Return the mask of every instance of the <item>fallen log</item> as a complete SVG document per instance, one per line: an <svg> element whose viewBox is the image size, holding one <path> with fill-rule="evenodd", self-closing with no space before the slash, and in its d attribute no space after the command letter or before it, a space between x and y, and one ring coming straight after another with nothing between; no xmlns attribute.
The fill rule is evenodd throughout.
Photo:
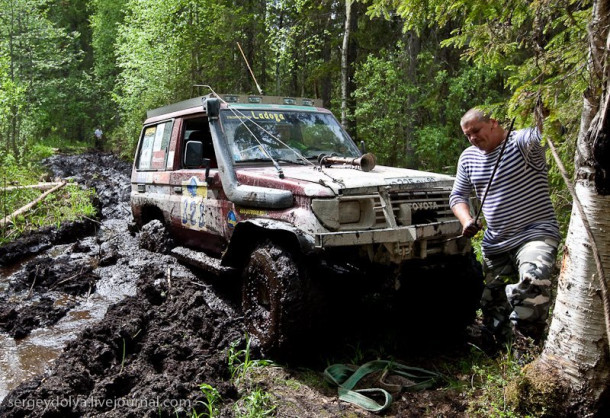
<svg viewBox="0 0 610 418"><path fill-rule="evenodd" d="M23 189L32 189L47 190L61 184L61 182L41 182L41 183L29 185L13 186L8 186L0 189L1 192L8 191Z"/></svg>
<svg viewBox="0 0 610 418"><path fill-rule="evenodd" d="M50 194L61 188L68 183L64 181L64 182L60 183L54 187L48 190L32 201L24 206L20 208L4 218L0 220L0 227L4 227L7 223L12 222L13 218L22 214L28 211L35 206L44 199Z"/></svg>

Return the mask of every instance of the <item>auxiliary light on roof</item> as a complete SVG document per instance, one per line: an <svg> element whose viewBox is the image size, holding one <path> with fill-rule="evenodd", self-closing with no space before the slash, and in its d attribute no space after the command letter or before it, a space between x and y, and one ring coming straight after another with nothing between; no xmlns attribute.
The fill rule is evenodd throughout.
<svg viewBox="0 0 610 418"><path fill-rule="evenodd" d="M239 101L239 96L237 95L226 95L225 94L224 99L227 103L238 103Z"/></svg>
<svg viewBox="0 0 610 418"><path fill-rule="evenodd" d="M283 98L283 103L286 105L295 105L297 104L296 99L290 97L287 97Z"/></svg>
<svg viewBox="0 0 610 418"><path fill-rule="evenodd" d="M262 97L258 96L249 96L248 99L248 103L253 103L257 104L262 103Z"/></svg>

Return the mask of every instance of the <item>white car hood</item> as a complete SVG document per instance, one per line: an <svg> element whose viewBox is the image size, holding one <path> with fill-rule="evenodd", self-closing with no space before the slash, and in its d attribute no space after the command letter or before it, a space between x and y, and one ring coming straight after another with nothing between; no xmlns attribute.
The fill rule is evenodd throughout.
<svg viewBox="0 0 610 418"><path fill-rule="evenodd" d="M320 184L329 188L336 194L345 190L362 190L386 186L403 189L416 189L434 187L452 187L454 178L447 175L401 168L382 166L377 166L372 170L368 172L344 165L339 165L326 168L291 166L282 167L286 179L293 179Z"/></svg>

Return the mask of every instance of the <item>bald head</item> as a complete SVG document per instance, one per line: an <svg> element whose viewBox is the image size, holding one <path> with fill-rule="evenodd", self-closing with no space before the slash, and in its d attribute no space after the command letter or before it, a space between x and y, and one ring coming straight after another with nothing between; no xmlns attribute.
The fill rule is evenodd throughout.
<svg viewBox="0 0 610 418"><path fill-rule="evenodd" d="M492 118L482 110L474 107L465 113L460 122L463 133L468 139L470 143L485 153L491 152L503 141L505 134L504 129L498 124L497 120Z"/></svg>
<svg viewBox="0 0 610 418"><path fill-rule="evenodd" d="M460 123L462 127L469 122L489 122L491 118L487 113L478 108L472 108L466 112L462 117Z"/></svg>

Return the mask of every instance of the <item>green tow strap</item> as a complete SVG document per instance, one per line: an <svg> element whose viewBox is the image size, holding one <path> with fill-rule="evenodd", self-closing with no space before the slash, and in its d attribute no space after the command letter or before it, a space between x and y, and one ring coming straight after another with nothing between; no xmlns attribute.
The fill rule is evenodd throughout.
<svg viewBox="0 0 610 418"><path fill-rule="evenodd" d="M407 379L409 383L405 385L401 385L400 389L413 390L419 390L432 387L441 376L440 374L423 369L414 367L409 367L395 362L384 360L376 360L364 364L360 367L352 365L340 364L335 364L326 368L324 372L325 377L332 383L338 386L339 399L356 405L372 412L379 412L389 407L392 401L392 395L386 390L381 388L353 389L361 379L372 372L384 371L382 379L387 375L394 374ZM382 405L365 394L372 394L375 393L381 394L385 399Z"/></svg>

